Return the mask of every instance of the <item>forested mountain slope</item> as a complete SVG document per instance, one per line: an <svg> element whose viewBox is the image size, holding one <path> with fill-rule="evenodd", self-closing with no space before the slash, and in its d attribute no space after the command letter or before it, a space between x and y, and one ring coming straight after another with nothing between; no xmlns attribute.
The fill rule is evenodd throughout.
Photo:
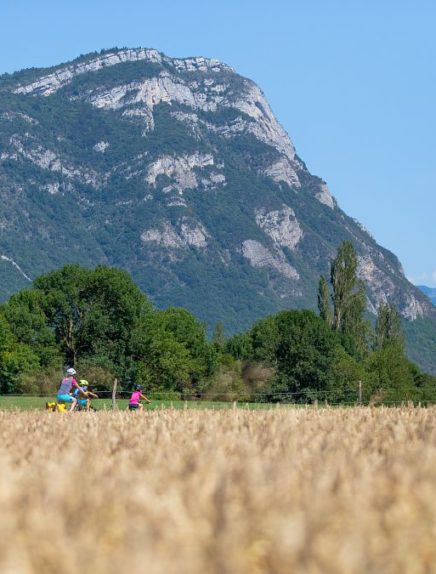
<svg viewBox="0 0 436 574"><path fill-rule="evenodd" d="M259 88L222 63L204 58L173 59L150 49L115 49L81 57L73 62L46 69L32 69L0 77L0 296L4 299L42 273L71 261L90 266L103 263L126 269L158 306L185 306L210 325L222 320L229 333L248 327L257 318L288 307L315 307L318 276L326 271L340 242L351 239L359 256L359 276L367 283L368 309L373 314L381 302L393 302L408 323L409 355L427 369L436 371L436 310L427 298L407 280L396 256L378 245L362 226L341 210L322 179L310 174ZM422 336L428 347L423 356L422 349Z"/></svg>

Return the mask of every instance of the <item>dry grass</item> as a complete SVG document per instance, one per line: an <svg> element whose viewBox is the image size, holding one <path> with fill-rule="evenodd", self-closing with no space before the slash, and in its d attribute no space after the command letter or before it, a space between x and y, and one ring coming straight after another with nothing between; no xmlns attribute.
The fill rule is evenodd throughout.
<svg viewBox="0 0 436 574"><path fill-rule="evenodd" d="M126 412L64 415L38 412L0 412L0 573L5 574L89 574L174 574L341 573L408 574L436 572L436 409L362 409L344 409L245 411L158 411L131 414Z"/></svg>

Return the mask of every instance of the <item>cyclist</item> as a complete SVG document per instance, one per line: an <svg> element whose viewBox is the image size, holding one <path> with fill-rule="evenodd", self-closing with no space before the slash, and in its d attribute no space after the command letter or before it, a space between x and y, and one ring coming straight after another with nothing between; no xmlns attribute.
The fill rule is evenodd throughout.
<svg viewBox="0 0 436 574"><path fill-rule="evenodd" d="M77 399L77 404L81 407L85 407L86 411L90 411L91 405L91 398L98 398L97 394L93 393L88 389L89 385L88 381L83 379L79 381L81 386L75 389L73 393L73 397Z"/></svg>
<svg viewBox="0 0 436 574"><path fill-rule="evenodd" d="M81 389L78 383L74 377L77 374L74 368L68 368L66 371L66 375L61 381L57 394L57 401L59 404L63 404L67 403L71 405L68 412L72 412L77 404L77 399L70 394L72 389Z"/></svg>
<svg viewBox="0 0 436 574"><path fill-rule="evenodd" d="M140 385L136 385L134 390L130 398L129 403L129 410L132 411L136 410L140 410L142 411L144 407L142 403L141 405L141 400L145 400L147 403L151 403L151 402L146 396L142 394L142 386Z"/></svg>

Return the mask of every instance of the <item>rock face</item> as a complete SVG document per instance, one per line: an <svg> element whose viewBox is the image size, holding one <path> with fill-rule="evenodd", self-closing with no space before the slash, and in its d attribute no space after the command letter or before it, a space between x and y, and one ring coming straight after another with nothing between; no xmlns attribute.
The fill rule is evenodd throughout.
<svg viewBox="0 0 436 574"><path fill-rule="evenodd" d="M218 61L203 58L171 59L153 49L105 50L47 70L28 70L0 77L0 269L2 276L0 295L3 299L41 273L72 260L87 265L103 263L124 267L159 306L184 305L210 324L222 319L230 332L246 328L258 317L288 307L315 307L318 275L326 272L339 243L351 238L359 255L359 275L367 283L368 311L375 313L380 302L393 301L406 319L436 322L435 309L424 295L407 281L396 257L376 243L363 227L340 209L324 181L309 173L258 86Z"/></svg>

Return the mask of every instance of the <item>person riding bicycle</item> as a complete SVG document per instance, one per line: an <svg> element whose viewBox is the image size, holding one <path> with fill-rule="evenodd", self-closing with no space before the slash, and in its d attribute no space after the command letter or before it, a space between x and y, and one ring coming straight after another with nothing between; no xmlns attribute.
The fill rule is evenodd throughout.
<svg viewBox="0 0 436 574"><path fill-rule="evenodd" d="M86 411L90 411L91 405L91 398L98 398L98 394L92 393L89 389L89 384L87 380L82 379L78 382L80 382L80 386L75 389L73 393L73 397L77 399L77 404L81 407L85 407Z"/></svg>
<svg viewBox="0 0 436 574"><path fill-rule="evenodd" d="M77 399L70 394L72 389L81 389L78 383L74 377L77 374L75 368L67 368L66 372L66 376L62 379L57 393L57 402L60 404L64 404L66 403L71 404L70 408L68 412L72 412L77 404Z"/></svg>
<svg viewBox="0 0 436 574"><path fill-rule="evenodd" d="M129 403L129 410L132 411L136 410L140 410L142 411L144 407L142 403L141 405L141 400L145 400L147 403L151 403L151 402L146 396L142 394L142 386L140 385L136 385L134 390L130 398Z"/></svg>

